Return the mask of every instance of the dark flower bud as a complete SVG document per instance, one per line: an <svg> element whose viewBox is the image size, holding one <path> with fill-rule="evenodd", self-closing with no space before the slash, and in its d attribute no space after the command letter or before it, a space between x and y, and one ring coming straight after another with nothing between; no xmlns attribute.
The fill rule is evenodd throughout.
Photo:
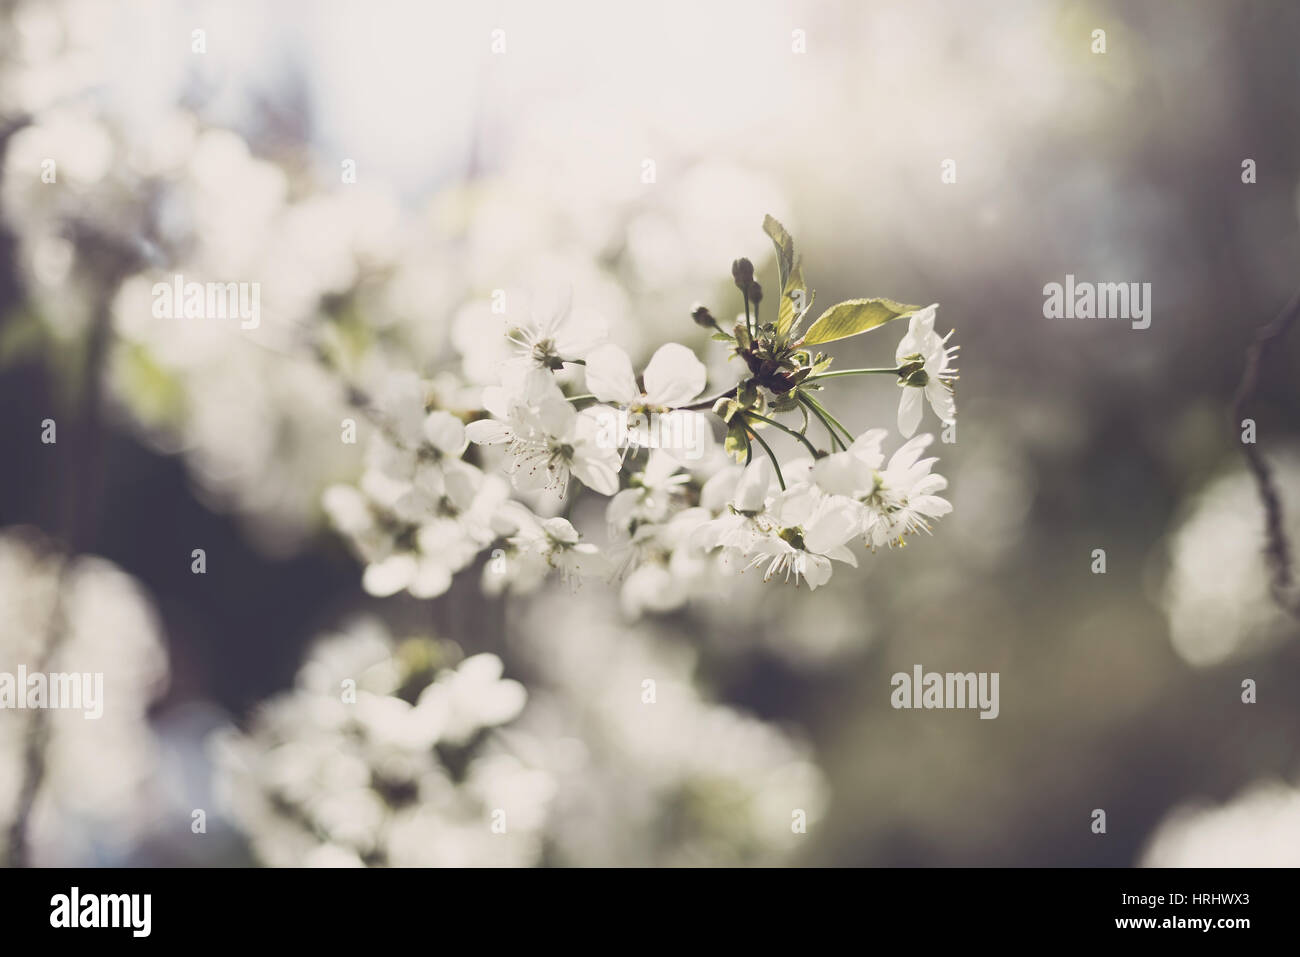
<svg viewBox="0 0 1300 957"><path fill-rule="evenodd" d="M751 262L746 258L741 258L732 262L732 273L736 286L744 292L748 291L753 282L754 268Z"/></svg>
<svg viewBox="0 0 1300 957"><path fill-rule="evenodd" d="M707 307L698 304L691 313L692 318L695 323L706 328L718 328L716 320L711 314Z"/></svg>
<svg viewBox="0 0 1300 957"><path fill-rule="evenodd" d="M752 282L749 289L749 295L752 303L756 306L762 301L762 286L757 282Z"/></svg>

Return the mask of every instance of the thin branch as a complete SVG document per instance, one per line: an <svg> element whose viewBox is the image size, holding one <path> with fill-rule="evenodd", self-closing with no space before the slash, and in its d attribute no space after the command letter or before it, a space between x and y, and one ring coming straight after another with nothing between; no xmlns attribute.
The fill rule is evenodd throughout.
<svg viewBox="0 0 1300 957"><path fill-rule="evenodd" d="M30 820L46 771L46 756L51 730L51 716L48 709L38 709L33 712L25 739L18 793L6 843L5 867L18 868L31 866L30 853ZM66 593L71 587L71 575L74 559L66 555L59 558L59 567L53 591L54 596L45 638L35 670L39 673L55 671L57 655L69 630Z"/></svg>
<svg viewBox="0 0 1300 957"><path fill-rule="evenodd" d="M67 592L72 586L70 575L77 556L93 548L98 525L102 477L103 405L104 378L112 333L111 294L139 263L139 246L83 221L73 221L67 230L87 260L87 269L96 281L96 301L87 335L71 428L74 463L62 470L63 548L46 639L40 653L39 671L52 671L70 629L66 610ZM6 852L8 867L30 866L31 817L46 775L50 720L48 709L36 711L26 740L14 816L10 826Z"/></svg>
<svg viewBox="0 0 1300 957"><path fill-rule="evenodd" d="M779 461L766 441L754 431L750 430L748 435L758 442L765 452L772 463L774 471L780 487L782 491L786 490L786 485L780 469Z"/></svg>
<svg viewBox="0 0 1300 957"><path fill-rule="evenodd" d="M797 397L804 409L810 409L826 430L830 438L832 452L837 446L843 450L848 449L834 428L815 404L804 393L800 392Z"/></svg>
<svg viewBox="0 0 1300 957"><path fill-rule="evenodd" d="M900 372L899 368L860 368L856 369L849 369L829 371L809 376L805 381L809 382L838 377L874 374L891 374L896 375Z"/></svg>
<svg viewBox="0 0 1300 957"><path fill-rule="evenodd" d="M1294 579L1293 554L1285 531L1283 507L1272 472L1257 444L1242 442L1242 448L1264 507L1266 540L1265 554L1271 573L1270 591L1278 605L1294 616L1300 617L1300 598L1292 594ZM1232 405L1233 431L1237 434L1249 405L1256 397L1261 381L1265 356L1269 350L1280 347L1287 334L1300 318L1300 291L1297 291L1276 318L1258 332L1246 352L1246 366Z"/></svg>
<svg viewBox="0 0 1300 957"><path fill-rule="evenodd" d="M688 405L680 407L683 410L699 411L711 409L716 402L724 398L734 398L738 387L732 387L726 391L710 397L698 400Z"/></svg>
<svg viewBox="0 0 1300 957"><path fill-rule="evenodd" d="M854 435L845 427L816 399L812 395L805 392L801 392L806 398L813 408L821 414L832 425L839 429L850 445L854 440Z"/></svg>
<svg viewBox="0 0 1300 957"><path fill-rule="evenodd" d="M775 420L751 411L743 413L749 418L771 425L792 436L801 442L816 459L818 456L818 451L811 443L806 436L790 428Z"/></svg>

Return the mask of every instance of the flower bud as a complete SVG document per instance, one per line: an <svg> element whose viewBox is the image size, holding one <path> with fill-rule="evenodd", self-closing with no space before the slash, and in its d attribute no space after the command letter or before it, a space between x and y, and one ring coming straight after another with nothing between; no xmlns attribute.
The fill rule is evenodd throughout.
<svg viewBox="0 0 1300 957"><path fill-rule="evenodd" d="M753 264L746 258L741 258L733 261L732 270L733 279L737 287L743 292L747 292L753 283L754 269Z"/></svg>
<svg viewBox="0 0 1300 957"><path fill-rule="evenodd" d="M709 328L718 328L717 321L711 314L707 307L701 305L697 305L692 312L691 315L694 322L702 327Z"/></svg>

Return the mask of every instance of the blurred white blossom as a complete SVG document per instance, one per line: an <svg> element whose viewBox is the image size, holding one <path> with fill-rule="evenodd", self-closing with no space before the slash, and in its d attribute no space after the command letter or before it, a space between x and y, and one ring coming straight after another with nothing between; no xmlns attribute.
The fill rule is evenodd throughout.
<svg viewBox="0 0 1300 957"><path fill-rule="evenodd" d="M1253 480L1244 470L1235 470L1214 480L1198 493L1168 541L1169 566L1163 589L1163 604L1174 649L1189 664L1207 667L1236 655L1262 650L1292 633L1294 625L1269 594L1270 573L1264 557L1265 538L1263 512ZM1284 498L1286 529L1292 543L1300 539L1300 513L1286 495L1300 484L1300 460L1291 449L1268 455L1276 471L1275 480Z"/></svg>
<svg viewBox="0 0 1300 957"><path fill-rule="evenodd" d="M49 738L43 753L45 770L31 820L32 859L39 865L79 864L96 859L118 863L154 825L152 810L156 805L157 748L146 713L165 688L169 670L152 604L136 581L105 559L88 556L66 558L33 530L18 527L0 532L0 655L4 671L72 673L103 674L101 717L91 719L80 709L9 710L0 711L0 844L7 836L26 768L26 750L38 716L48 722ZM52 659L44 657L51 641L56 643Z"/></svg>
<svg viewBox="0 0 1300 957"><path fill-rule="evenodd" d="M1176 808L1158 826L1148 842L1141 859L1141 866L1163 868L1178 867L1225 868L1300 867L1300 791L1280 782L1258 782L1234 798L1218 806L1187 805Z"/></svg>
<svg viewBox="0 0 1300 957"><path fill-rule="evenodd" d="M517 718L527 698L520 683L502 677L502 661L490 654L473 655L452 666L446 646L419 637L396 643L378 622L363 618L341 633L321 639L303 664L295 688L264 703L244 734L230 729L211 740L222 801L251 841L259 860L273 866L520 866L539 862L541 834L555 785L546 773L515 758L493 731Z"/></svg>

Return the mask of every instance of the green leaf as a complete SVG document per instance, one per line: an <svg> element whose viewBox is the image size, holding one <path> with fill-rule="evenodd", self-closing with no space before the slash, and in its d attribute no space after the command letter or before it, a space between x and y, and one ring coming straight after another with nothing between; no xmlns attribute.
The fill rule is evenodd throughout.
<svg viewBox="0 0 1300 957"><path fill-rule="evenodd" d="M722 397L714 405L712 411L726 423L730 424L733 418L742 408L741 404L732 398Z"/></svg>
<svg viewBox="0 0 1300 957"><path fill-rule="evenodd" d="M744 459L748 459L752 454L747 429L742 416L737 418L729 428L724 443L724 450L738 462Z"/></svg>
<svg viewBox="0 0 1300 957"><path fill-rule="evenodd" d="M740 350L747 350L750 346L752 341L747 328L743 316L733 328L733 333L732 337Z"/></svg>
<svg viewBox="0 0 1300 957"><path fill-rule="evenodd" d="M786 337L812 306L813 297L807 287L800 263L795 252L793 238L781 223L768 214L763 223L764 232L773 240L776 251L781 292L776 329L779 336Z"/></svg>
<svg viewBox="0 0 1300 957"><path fill-rule="evenodd" d="M874 298L850 300L836 304L824 312L812 325L803 339L803 345L816 345L854 336L878 327L895 319L908 317L922 307L911 305L906 305L888 299Z"/></svg>
<svg viewBox="0 0 1300 957"><path fill-rule="evenodd" d="M787 280L795 266L794 241L783 225L770 215L766 215L763 224L764 231L772 240L776 248L779 274L780 286L784 292L787 284Z"/></svg>
<svg viewBox="0 0 1300 957"><path fill-rule="evenodd" d="M778 309L777 330L778 335L784 337L791 334L811 308L815 295L806 285L802 272L801 263L796 262L790 275L786 281Z"/></svg>

